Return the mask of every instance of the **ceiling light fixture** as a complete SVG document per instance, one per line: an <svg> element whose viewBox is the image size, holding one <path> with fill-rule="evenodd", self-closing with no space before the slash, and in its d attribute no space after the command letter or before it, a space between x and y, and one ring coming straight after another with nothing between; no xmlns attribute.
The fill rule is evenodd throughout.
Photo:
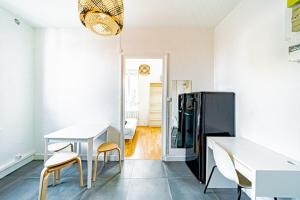
<svg viewBox="0 0 300 200"><path fill-rule="evenodd" d="M124 11L123 4L122 0L78 0L78 7L81 21L83 25L92 31L97 34L106 36L115 35L119 34L123 28L123 15Z"/></svg>
<svg viewBox="0 0 300 200"><path fill-rule="evenodd" d="M139 74L142 75L146 76L150 74L150 66L146 64L141 64L139 67Z"/></svg>

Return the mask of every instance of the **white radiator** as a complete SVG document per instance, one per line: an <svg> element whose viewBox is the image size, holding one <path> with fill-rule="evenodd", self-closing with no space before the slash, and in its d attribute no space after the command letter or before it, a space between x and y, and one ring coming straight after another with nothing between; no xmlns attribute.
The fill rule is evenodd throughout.
<svg viewBox="0 0 300 200"><path fill-rule="evenodd" d="M138 111L126 111L125 114L125 119L130 119L135 118L133 119L138 119L138 115L139 117L138 113L139 115Z"/></svg>

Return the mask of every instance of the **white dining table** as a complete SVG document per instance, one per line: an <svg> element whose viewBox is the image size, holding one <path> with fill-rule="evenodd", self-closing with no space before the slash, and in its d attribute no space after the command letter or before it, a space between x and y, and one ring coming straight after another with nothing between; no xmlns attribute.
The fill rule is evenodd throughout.
<svg viewBox="0 0 300 200"><path fill-rule="evenodd" d="M108 123L101 123L99 124L86 124L76 125L55 131L44 136L45 145L44 150L44 163L48 158L48 146L50 142L74 142L75 144L84 143L88 144L87 145L87 188L89 189L91 188L92 178L92 170L93 152L94 140L107 132L109 125ZM76 150L79 151L79 149Z"/></svg>

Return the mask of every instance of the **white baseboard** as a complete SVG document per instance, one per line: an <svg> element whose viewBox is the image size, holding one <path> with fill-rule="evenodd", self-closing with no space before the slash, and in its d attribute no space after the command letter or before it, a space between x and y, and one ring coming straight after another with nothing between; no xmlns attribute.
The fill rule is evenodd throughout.
<svg viewBox="0 0 300 200"><path fill-rule="evenodd" d="M164 157L163 160L168 162L169 160L169 162L172 161L185 161L185 156L174 156L168 155Z"/></svg>
<svg viewBox="0 0 300 200"><path fill-rule="evenodd" d="M168 155L170 156L166 156L162 159L167 162L170 161L185 161L185 156L172 156ZM42 160L44 159L44 155L41 153L36 153L34 156L34 160ZM117 154L111 154L113 155L109 155L108 158L109 161L118 161L118 159L119 159ZM86 154L81 154L80 156L82 160L87 160L87 158ZM101 161L105 160L104 159L104 158L103 154L100 154L99 159ZM93 160L95 159L96 155L93 155ZM51 154L48 155L51 156Z"/></svg>
<svg viewBox="0 0 300 200"><path fill-rule="evenodd" d="M18 160L12 161L5 165L0 167L0 179L11 173L16 170L34 160L34 154L33 152L22 156L22 158Z"/></svg>
<svg viewBox="0 0 300 200"><path fill-rule="evenodd" d="M36 153L34 156L34 160L44 160L44 155L40 153ZM113 153L113 155L109 155L108 157L108 161L118 161L118 155L114 155ZM85 155L80 155L81 159L83 160L87 160L87 156ZM102 161L104 160L104 157L102 153L99 157L99 160ZM95 159L96 155L93 155L93 160ZM51 155L52 154L49 154L49 158Z"/></svg>
<svg viewBox="0 0 300 200"><path fill-rule="evenodd" d="M21 167L25 165L34 160L42 160L44 159L44 155L40 153L31 153L24 155L20 160L14 161L13 161L5 165L0 167L0 179L16 170ZM162 160L167 161L185 161L185 157L183 156L167 156ZM108 156L108 160L111 161L118 161L118 155L115 155L113 154ZM82 160L87 160L87 156L85 155L81 155ZM99 156L99 160L102 161L103 161L104 157L103 154ZM95 156L94 154L93 159L94 161Z"/></svg>

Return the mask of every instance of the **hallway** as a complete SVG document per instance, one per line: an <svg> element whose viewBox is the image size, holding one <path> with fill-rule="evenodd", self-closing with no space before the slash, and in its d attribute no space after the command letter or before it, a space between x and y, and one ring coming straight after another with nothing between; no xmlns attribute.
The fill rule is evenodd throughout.
<svg viewBox="0 0 300 200"><path fill-rule="evenodd" d="M132 140L126 140L125 143L125 159L135 159L154 160L161 160L162 154L161 148L162 144L161 133L161 128L159 127L147 127L137 126L135 134Z"/></svg>

